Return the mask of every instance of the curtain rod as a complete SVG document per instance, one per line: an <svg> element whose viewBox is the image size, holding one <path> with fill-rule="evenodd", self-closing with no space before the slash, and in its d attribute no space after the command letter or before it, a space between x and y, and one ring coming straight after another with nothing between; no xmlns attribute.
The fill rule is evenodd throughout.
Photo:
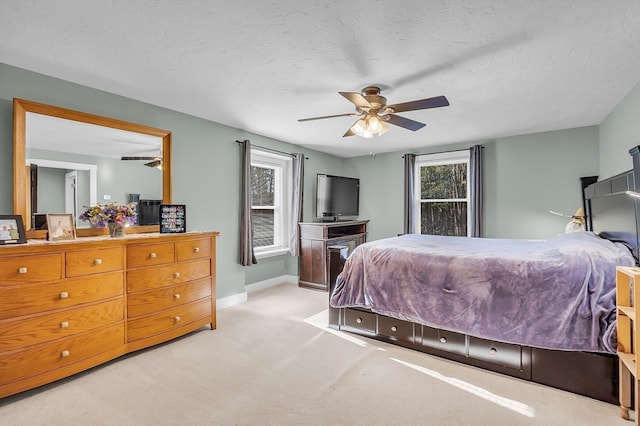
<svg viewBox="0 0 640 426"><path fill-rule="evenodd" d="M269 151L282 154L287 155L294 157L296 155L295 154L277 150L272 148L260 146L258 145L252 144L252 146L258 148ZM242 144L246 141L237 140L235 141L239 144ZM306 156L304 156L305 160L306 160L310 159Z"/></svg>
<svg viewBox="0 0 640 426"><path fill-rule="evenodd" d="M418 156L422 155L441 154L446 153L463 151L472 149L470 148L472 147L464 149L459 149L443 151L429 153L425 153L415 154L414 155ZM484 149L484 146L480 145L481 148ZM401 157L402 158L404 158L406 154Z"/></svg>

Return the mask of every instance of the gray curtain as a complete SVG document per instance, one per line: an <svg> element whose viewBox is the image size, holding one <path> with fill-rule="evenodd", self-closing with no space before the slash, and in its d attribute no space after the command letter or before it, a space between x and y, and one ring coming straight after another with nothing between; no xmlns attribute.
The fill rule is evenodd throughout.
<svg viewBox="0 0 640 426"><path fill-rule="evenodd" d="M251 145L249 140L244 140L242 156L242 169L241 208L241 219L240 242L240 263L244 266L249 266L257 263L253 247L251 215L251 178L250 174L251 168Z"/></svg>
<svg viewBox="0 0 640 426"><path fill-rule="evenodd" d="M304 154L300 153L293 154L293 180L292 193L293 197L291 207L290 228L290 237L289 246L291 255L296 256L300 256L299 229L298 225L303 219L303 203L304 181Z"/></svg>
<svg viewBox="0 0 640 426"><path fill-rule="evenodd" d="M414 201L415 175L415 163L416 155L412 154L405 154L404 159L404 222L403 233L408 234L416 232L414 217L413 213L415 200Z"/></svg>
<svg viewBox="0 0 640 426"><path fill-rule="evenodd" d="M470 180L469 184L470 194L470 201L469 210L471 218L470 229L470 237L482 237L483 205L483 190L482 151L483 147L480 145L475 145L470 148Z"/></svg>

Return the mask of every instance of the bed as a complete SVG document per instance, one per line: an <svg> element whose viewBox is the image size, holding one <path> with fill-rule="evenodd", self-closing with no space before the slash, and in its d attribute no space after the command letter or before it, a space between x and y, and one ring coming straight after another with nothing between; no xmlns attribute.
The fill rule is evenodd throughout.
<svg viewBox="0 0 640 426"><path fill-rule="evenodd" d="M615 309L615 265L637 265L637 229L635 198L627 194L635 188L634 173L632 171L595 183L584 189L585 206L590 218L587 231L567 233L546 241L535 241L408 235L370 242L359 246L347 257L347 248L330 247L330 326L490 370L570 391L614 404L618 403Z"/></svg>

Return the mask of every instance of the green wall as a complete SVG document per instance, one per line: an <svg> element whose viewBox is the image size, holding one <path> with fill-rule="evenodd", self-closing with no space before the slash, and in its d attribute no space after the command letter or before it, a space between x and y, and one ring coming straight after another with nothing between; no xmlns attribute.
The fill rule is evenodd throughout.
<svg viewBox="0 0 640 426"><path fill-rule="evenodd" d="M638 83L621 101L599 126L600 154L600 162L599 167L602 177L610 177L631 169L632 165L628 152L632 147L640 145L640 83Z"/></svg>
<svg viewBox="0 0 640 426"><path fill-rule="evenodd" d="M287 255L263 260L257 265L245 268L238 264L239 234L240 148L236 140L250 139L253 144L290 152L302 152L309 158L305 165L305 189L304 220L313 220L315 185L315 173L343 174L343 159L218 124L213 122L79 85L0 63L0 155L0 214L13 214L12 167L12 134L12 98L20 98L160 128L172 131L173 203L187 204L188 230L214 230L220 232L217 250L217 298L239 294L245 292L245 285L286 274L297 275L298 259Z"/></svg>
<svg viewBox="0 0 640 426"><path fill-rule="evenodd" d="M484 236L496 238L546 239L563 232L568 220L551 214L549 210L573 214L581 204L580 176L598 175L598 138L597 127L589 127L534 134L461 144L426 148L412 153L422 154L455 149L464 149L478 143L484 146L484 177L485 181ZM396 207L403 204L403 151L389 154L361 157L348 160L345 168L356 170L361 180L361 217L371 219L369 239L377 239L396 235L403 231L403 209Z"/></svg>
<svg viewBox="0 0 640 426"><path fill-rule="evenodd" d="M361 219L370 219L370 240L393 236L403 231L403 152L344 159L257 135L202 119L6 65L0 64L0 194L0 214L12 214L12 98L17 97L165 129L172 130L173 202L187 204L189 230L219 230L217 268L218 298L244 293L245 285L284 275L298 275L298 258L282 256L261 260L257 266L243 267L238 264L239 232L240 149L235 140L250 139L254 144L289 152L303 152L309 159L305 162L304 221L314 221L315 197L315 176L318 172L361 177ZM630 169L632 164L627 150L640 143L640 84L628 94L600 126L595 126L428 148L412 151L418 154L465 148L478 143L485 145L485 236L497 238L548 238L563 232L567 219L554 216L548 210L572 214L580 205L580 177L601 174L605 177Z"/></svg>

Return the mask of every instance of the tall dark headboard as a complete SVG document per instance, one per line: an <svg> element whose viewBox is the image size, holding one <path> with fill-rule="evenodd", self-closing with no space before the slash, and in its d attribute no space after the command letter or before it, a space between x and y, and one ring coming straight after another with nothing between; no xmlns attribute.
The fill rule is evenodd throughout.
<svg viewBox="0 0 640 426"><path fill-rule="evenodd" d="M640 189L640 147L635 147L629 151L633 158L633 169L615 176L596 182L583 189L587 229L597 233L604 232L618 236L633 247L634 256L638 259L640 254L640 197L640 193L636 188Z"/></svg>

